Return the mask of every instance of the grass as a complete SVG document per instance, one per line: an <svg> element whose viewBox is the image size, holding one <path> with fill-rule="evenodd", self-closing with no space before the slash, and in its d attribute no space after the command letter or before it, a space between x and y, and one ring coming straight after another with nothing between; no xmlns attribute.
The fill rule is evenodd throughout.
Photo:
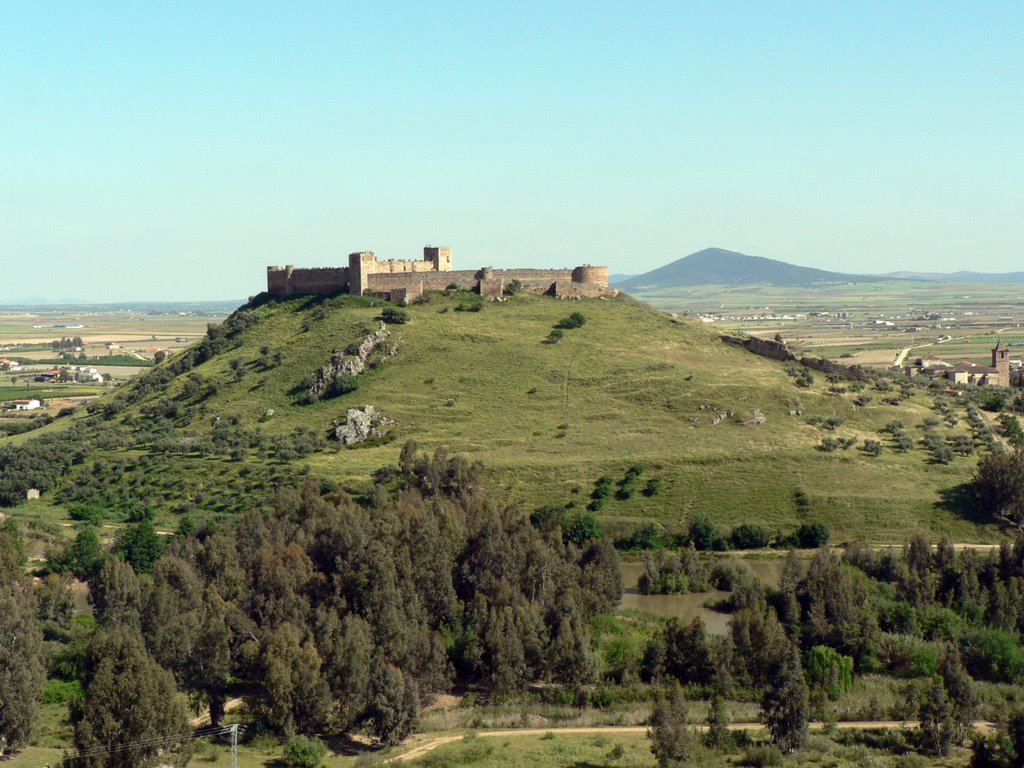
<svg viewBox="0 0 1024 768"><path fill-rule="evenodd" d="M606 473L618 481L633 463L645 466L638 488L656 476L663 486L658 496L609 500L599 513L606 527L627 527L648 519L679 528L700 512L724 528L750 520L772 528L792 528L809 520L825 520L838 540L902 541L916 526L964 540L995 540L1000 533L944 506L944 493L970 479L976 459L958 457L951 466L932 465L923 451L868 458L855 448L827 454L814 448L827 433L806 423L809 416L846 418L835 436L873 437L888 420L900 417L909 427L932 415L931 394L922 389L898 407L880 404L880 392L869 407L856 408L853 394L830 395L820 373L811 389L797 389L782 365L720 342L715 331L695 322L678 321L630 299L584 301L572 305L588 317L585 326L567 331L557 344L540 343L568 312L565 302L530 295L487 305L479 312L454 312L461 298L435 294L430 302L409 307L410 323L391 327L402 351L364 377L356 393L302 407L295 396L303 377L325 363L333 350L359 339L376 324L380 308L347 301L317 320L312 316L319 299L299 298L267 304L258 310L263 320L241 335L241 345L195 368L197 373L220 384L218 393L195 406L195 418L175 431L182 436L203 434L216 418L231 419L274 436L304 427L322 434L351 407L372 404L396 421L396 441L360 450L331 450L309 456L279 470L293 477L301 466L354 492L362 491L374 469L396 461L403 441L413 439L426 451L441 446L484 462L491 496L527 510L548 503L586 505L595 480ZM259 467L262 460L185 455L161 457L157 464L131 471L141 498L161 512L163 525L175 525L166 513L188 497L201 515L230 512L241 494L259 494L259 486L242 469ZM262 346L283 352L283 363L265 368L257 362ZM106 451L95 455L112 461L133 460L140 452ZM712 427L707 407L735 414ZM756 407L766 415L764 425L744 424ZM182 399L183 377L177 378L165 394ZM810 503L798 508L793 497L801 489ZM271 461L252 474L272 471ZM245 373L237 380L231 362Z"/></svg>

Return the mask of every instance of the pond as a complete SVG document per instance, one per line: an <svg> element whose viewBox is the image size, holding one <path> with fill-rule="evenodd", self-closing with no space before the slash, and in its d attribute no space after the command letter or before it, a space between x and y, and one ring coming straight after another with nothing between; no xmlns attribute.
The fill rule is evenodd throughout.
<svg viewBox="0 0 1024 768"><path fill-rule="evenodd" d="M643 562L620 562L620 570L623 580L624 590L620 606L626 608L634 608L659 615L678 618L685 624L697 617L701 618L708 634L723 635L727 633L731 614L707 608L705 604L717 602L727 597L731 593L721 590L675 595L642 595L637 586L644 569ZM775 586L779 583L783 563L783 559L761 560L729 558L727 562L733 563L749 570L766 585Z"/></svg>

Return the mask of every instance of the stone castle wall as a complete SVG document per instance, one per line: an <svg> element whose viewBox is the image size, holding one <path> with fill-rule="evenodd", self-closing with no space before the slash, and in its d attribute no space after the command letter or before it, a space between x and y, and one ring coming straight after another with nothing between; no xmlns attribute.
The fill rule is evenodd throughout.
<svg viewBox="0 0 1024 768"><path fill-rule="evenodd" d="M518 281L522 290L569 297L614 296L618 290L608 288L608 268L603 266L582 265L571 269L495 269L488 267L477 270L452 270L451 248L426 246L422 260L377 260L373 252L357 252L349 254L349 267L307 269L290 266L267 268L267 293L278 296L305 294L328 295L343 292L355 294L376 293L409 301L428 290L442 290L452 285L476 291L491 298L501 296L504 288L514 281Z"/></svg>

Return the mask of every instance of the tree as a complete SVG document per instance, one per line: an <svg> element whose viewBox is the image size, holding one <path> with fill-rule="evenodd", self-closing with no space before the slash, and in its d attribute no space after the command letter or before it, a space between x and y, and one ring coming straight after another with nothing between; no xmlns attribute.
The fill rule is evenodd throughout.
<svg viewBox="0 0 1024 768"><path fill-rule="evenodd" d="M940 657L939 672L950 703L953 728L953 741L963 745L971 729L979 707L979 700L974 683L964 666L958 649L954 646Z"/></svg>
<svg viewBox="0 0 1024 768"><path fill-rule="evenodd" d="M287 735L316 732L326 722L329 706L329 690L326 682L320 675L321 661L311 641L302 642L298 628L286 623L278 628L264 645L261 662L263 690L258 700L259 707L274 728Z"/></svg>
<svg viewBox="0 0 1024 768"><path fill-rule="evenodd" d="M705 738L705 742L708 747L716 749L726 749L732 744L733 739L728 727L728 722L725 709L725 703L721 694L715 693L711 699L708 716L706 721L708 728Z"/></svg>
<svg viewBox="0 0 1024 768"><path fill-rule="evenodd" d="M682 688L676 681L668 691L667 696L661 697L655 702L649 722L648 736L651 741L651 750L655 757L660 768L673 768L684 765L692 758L696 745L696 740L693 730L688 726L686 705Z"/></svg>
<svg viewBox="0 0 1024 768"><path fill-rule="evenodd" d="M809 707L809 695L800 661L799 651L795 646L791 646L772 678L772 682L764 695L761 707L762 717L776 745L786 753L801 747L806 739Z"/></svg>
<svg viewBox="0 0 1024 768"><path fill-rule="evenodd" d="M84 699L71 705L71 719L74 726L74 745L79 754L70 763L77 768L143 768L167 761L167 755L157 755L164 750L175 750L190 742L191 733L183 704L180 700L171 674L160 667L146 651L141 636L135 630L120 626L94 635L87 653L83 673Z"/></svg>
<svg viewBox="0 0 1024 768"><path fill-rule="evenodd" d="M833 701L838 700L843 693L848 693L852 686L853 660L850 656L843 656L832 648L819 645L812 648L808 656L807 669L807 677L809 682L824 692Z"/></svg>
<svg viewBox="0 0 1024 768"><path fill-rule="evenodd" d="M118 537L114 550L129 563L137 573L150 573L156 561L163 552L164 543L148 517L138 522L125 528Z"/></svg>
<svg viewBox="0 0 1024 768"><path fill-rule="evenodd" d="M104 626L122 625L138 629L140 622L141 587L131 565L116 558L109 558L101 566L90 587L89 598L93 605L97 617Z"/></svg>
<svg viewBox="0 0 1024 768"><path fill-rule="evenodd" d="M395 666L379 660L371 673L368 700L367 715L372 724L372 731L382 744L389 746L395 745L412 732L418 715L418 693L414 681Z"/></svg>
<svg viewBox="0 0 1024 768"><path fill-rule="evenodd" d="M1024 449L1018 448L1011 452L989 453L980 460L973 481L974 491L982 508L994 516L1020 528L1024 523Z"/></svg>
<svg viewBox="0 0 1024 768"><path fill-rule="evenodd" d="M30 580L13 566L21 561L16 548L8 535L0 531L0 740L4 740L8 747L16 748L27 744L35 734L46 675L42 657L43 640L36 617L37 605Z"/></svg>
<svg viewBox="0 0 1024 768"><path fill-rule="evenodd" d="M954 726L952 710L941 676L933 676L920 707L921 735L923 746L928 752L936 756L947 756L953 738Z"/></svg>

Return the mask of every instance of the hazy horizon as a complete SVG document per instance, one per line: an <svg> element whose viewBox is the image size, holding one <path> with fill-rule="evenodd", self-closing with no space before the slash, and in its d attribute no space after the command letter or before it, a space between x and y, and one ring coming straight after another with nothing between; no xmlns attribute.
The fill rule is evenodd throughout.
<svg viewBox="0 0 1024 768"><path fill-rule="evenodd" d="M9 7L0 34L0 106L9 118L0 124L0 303L33 296L90 301L222 300L261 291L267 264L342 265L350 251L370 249L383 258L415 258L426 243L452 245L457 268L607 264L613 273L640 274L712 245L804 266L850 273L1016 271L1021 265L1024 150L1017 139L1024 112L1019 80L1024 63L1024 7L1014 3L861 5L847 9L805 2L696 6L668 3L602 7L579 3L348 6L299 2L285 6L224 3L208 6L38 3Z"/></svg>

